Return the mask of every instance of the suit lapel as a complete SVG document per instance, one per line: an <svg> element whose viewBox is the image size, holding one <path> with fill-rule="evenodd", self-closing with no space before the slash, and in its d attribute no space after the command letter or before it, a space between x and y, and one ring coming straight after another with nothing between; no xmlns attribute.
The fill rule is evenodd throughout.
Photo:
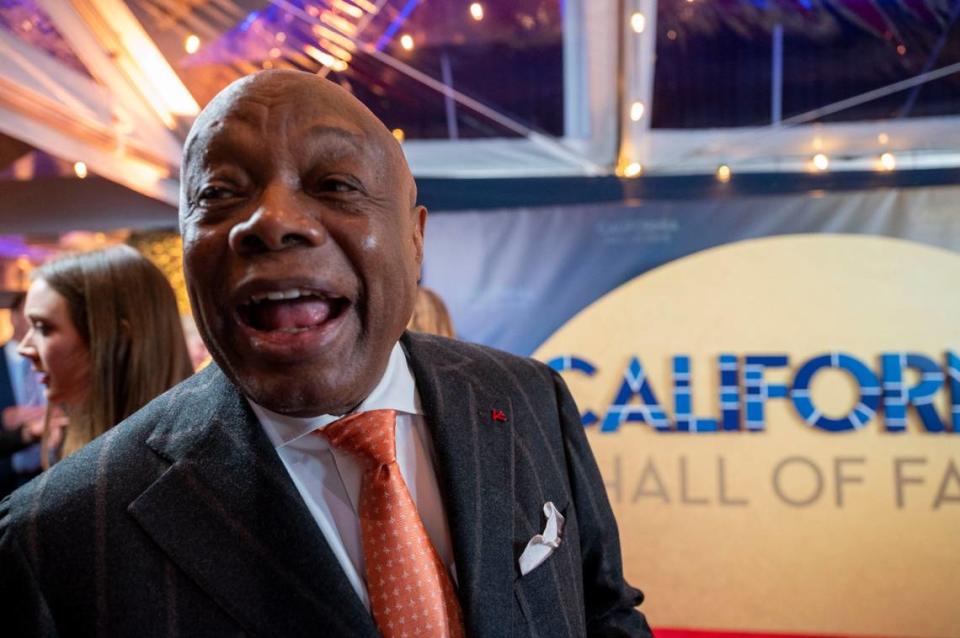
<svg viewBox="0 0 960 638"><path fill-rule="evenodd" d="M253 635L323 635L378 636L371 617L360 601L303 502L274 449L240 393L215 366L210 366L188 390L197 398L176 402L189 407L163 421L146 443L173 465L129 506L128 511L176 565Z"/></svg>
<svg viewBox="0 0 960 638"><path fill-rule="evenodd" d="M436 470L454 547L459 594L469 635L488 636L512 635L509 611L514 604L513 585L517 573L513 543L514 477L514 436L509 392L496 390L487 380L490 374L477 373L476 365L449 348L443 341L407 334L402 341L408 353L437 458Z"/></svg>

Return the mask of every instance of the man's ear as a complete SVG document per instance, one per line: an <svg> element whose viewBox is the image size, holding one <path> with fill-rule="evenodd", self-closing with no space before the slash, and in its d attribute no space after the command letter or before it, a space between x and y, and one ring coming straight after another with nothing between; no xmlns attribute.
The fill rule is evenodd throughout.
<svg viewBox="0 0 960 638"><path fill-rule="evenodd" d="M416 254L416 261L418 265L422 265L425 226L428 214L426 208L421 205L417 205L413 211L414 219L414 233L413 238Z"/></svg>

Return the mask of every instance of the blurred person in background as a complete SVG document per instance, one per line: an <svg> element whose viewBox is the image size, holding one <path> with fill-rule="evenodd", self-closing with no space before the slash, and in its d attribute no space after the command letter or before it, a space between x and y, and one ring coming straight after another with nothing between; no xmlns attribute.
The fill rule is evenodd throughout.
<svg viewBox="0 0 960 638"><path fill-rule="evenodd" d="M9 307L12 336L3 346L4 365L0 365L0 405L2 425L0 429L0 498L24 483L40 471L40 441L43 430L43 417L45 412L43 390L28 360L20 355L17 350L29 327L23 313L25 293L21 291L3 292L0 296L0 303Z"/></svg>
<svg viewBox="0 0 960 638"><path fill-rule="evenodd" d="M194 320L191 315L186 315L181 317L181 322L189 355L194 371L198 372L205 368L212 360L208 350L205 345Z"/></svg>
<svg viewBox="0 0 960 638"><path fill-rule="evenodd" d="M441 297L431 289L418 285L417 295L412 316L408 324L407 329L412 331L452 338L456 336L449 312Z"/></svg>
<svg viewBox="0 0 960 638"><path fill-rule="evenodd" d="M121 245L102 250L63 257L38 268L27 295L24 311L30 327L18 350L41 375L49 405L62 407L68 423L58 456L68 456L143 406L148 401L193 374L173 290L159 268L130 246ZM61 442L47 410L46 447L59 447Z"/></svg>

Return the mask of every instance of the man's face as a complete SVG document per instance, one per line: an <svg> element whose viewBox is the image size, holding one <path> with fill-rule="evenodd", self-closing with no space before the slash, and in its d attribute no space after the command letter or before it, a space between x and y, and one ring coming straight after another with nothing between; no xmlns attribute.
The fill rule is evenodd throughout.
<svg viewBox="0 0 960 638"><path fill-rule="evenodd" d="M346 413L365 398L383 374L390 351L411 315L421 259L425 209L415 206L415 188L399 148L383 125L348 94L328 82L304 73L272 72L240 80L215 98L196 122L187 143L183 162L180 212L186 279L198 326L215 360L252 400L277 412L298 416Z"/></svg>

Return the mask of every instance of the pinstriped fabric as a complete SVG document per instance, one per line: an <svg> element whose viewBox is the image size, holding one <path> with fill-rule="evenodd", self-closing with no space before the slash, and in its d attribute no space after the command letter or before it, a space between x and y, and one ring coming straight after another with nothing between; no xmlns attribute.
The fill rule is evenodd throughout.
<svg viewBox="0 0 960 638"><path fill-rule="evenodd" d="M307 636L378 638L371 615L360 602L243 397L214 364L0 504L0 600L20 611L12 625L4 624L4 638L55 636L57 627L70 628L70 636L95 636L105 626L107 635L155 638L166 636ZM436 456L434 465L451 531L460 601L467 635L476 638L604 636L650 636L644 617L633 608L643 597L623 580L617 528L574 404L561 380L540 364L473 345L408 334L401 339L416 380ZM516 562L528 539L544 530L543 505L548 500L567 518L560 546L542 565L522 576ZM98 610L98 588L106 594Z"/></svg>
<svg viewBox="0 0 960 638"><path fill-rule="evenodd" d="M562 382L544 365L480 347L411 334L404 342L410 352L418 382L425 377L436 380L428 385L424 402L427 415L435 405L440 418L450 413L469 414L471 431L460 431L460 438L473 441L468 447L444 437L444 426L437 424L437 439L453 446L453 454L479 454L481 461L454 465L448 478L454 492L462 493L482 484L484 495L469 518L469 524L488 529L485 521L494 516L503 524L502 503L490 489L506 466L497 462L497 446L509 440L510 452L501 451L501 459L509 462L510 480L499 480L503 489L509 489L509 511L513 518L509 540L509 581L485 569L470 570L478 579L469 581L461 596L466 598L471 635L534 636L650 636L645 620L634 608L642 596L623 581L618 536L600 476L579 422L579 415ZM522 577L515 562L529 538L543 530L542 506L549 499L564 513L568 522L560 549L538 568ZM459 573L462 554L484 565L502 561L501 538L477 538L466 531L466 540L454 531ZM477 601L498 599L486 577L514 592L513 606L520 614L510 614L507 602L499 614L486 605L482 619L476 618ZM508 423L500 427L490 420L490 407L507 408ZM455 373L468 381L469 392L449 380ZM495 618L510 628L497 633L488 619ZM419 360L430 361L430 370L418 370Z"/></svg>
<svg viewBox="0 0 960 638"><path fill-rule="evenodd" d="M34 481L37 485L33 498L29 502L27 529L28 529L27 544L32 555L39 557L41 556L41 547L39 535L38 516L47 484L52 474L48 471L41 474L39 478Z"/></svg>
<svg viewBox="0 0 960 638"><path fill-rule="evenodd" d="M107 635L109 627L107 543L106 535L107 521L107 493L109 482L107 474L108 470L108 463L112 437L102 446L96 459L94 512L93 513L94 524L95 588L96 594L97 634L102 635Z"/></svg>
<svg viewBox="0 0 960 638"><path fill-rule="evenodd" d="M562 595L561 573L577 573L577 567L571 563L570 554L566 553L566 564L557 569L556 561L552 561L548 566L550 573L550 584L558 597ZM517 445L521 451L520 458L528 467L530 472L536 479L536 491L541 502L549 500L546 495L545 485L541 480L533 457L525 445L521 443ZM581 624L577 621L579 615L570 613L564 608L562 616L567 630L567 635L578 635L573 630L573 626ZM517 516L522 516L528 528L537 529L540 521L531 519L537 512L529 512L521 509ZM569 506L564 515L568 517L571 513Z"/></svg>
<svg viewBox="0 0 960 638"><path fill-rule="evenodd" d="M469 464L469 471L477 477L481 477L484 470L480 455L480 447L477 437L477 425L475 417L476 411L476 398L473 388L469 387L467 393L467 402L469 418L467 422L468 428L462 435L471 437ZM484 514L482 510L483 502L481 497L482 481L478 480L474 484L470 502L472 506L474 519L481 520ZM470 548L467 560L478 563L483 561L482 537L477 536ZM479 572L475 572L473 580L470 584L474 590L480 585L476 581L479 576Z"/></svg>
<svg viewBox="0 0 960 638"><path fill-rule="evenodd" d="M178 620L177 587L177 572L172 562L166 561L164 565L164 577L163 596L165 612L165 621L166 627L165 634L166 638L178 638L179 634Z"/></svg>
<svg viewBox="0 0 960 638"><path fill-rule="evenodd" d="M45 602L40 595L31 596L31 604L22 604L6 590L3 576L7 574L23 573L27 583L35 583L34 566L29 563L29 556L38 556L41 549L38 526L36 522L42 496L49 476L43 474L32 482L37 488L35 496L26 502L25 538L19 538L11 532L15 516L11 510L12 496L0 501L0 548L9 545L10 551L0 553L0 600L10 601L9 611L0 616L5 629L15 632L23 625L25 629L33 631L36 636L56 636L55 623ZM15 587L23 587L22 582L16 582Z"/></svg>

